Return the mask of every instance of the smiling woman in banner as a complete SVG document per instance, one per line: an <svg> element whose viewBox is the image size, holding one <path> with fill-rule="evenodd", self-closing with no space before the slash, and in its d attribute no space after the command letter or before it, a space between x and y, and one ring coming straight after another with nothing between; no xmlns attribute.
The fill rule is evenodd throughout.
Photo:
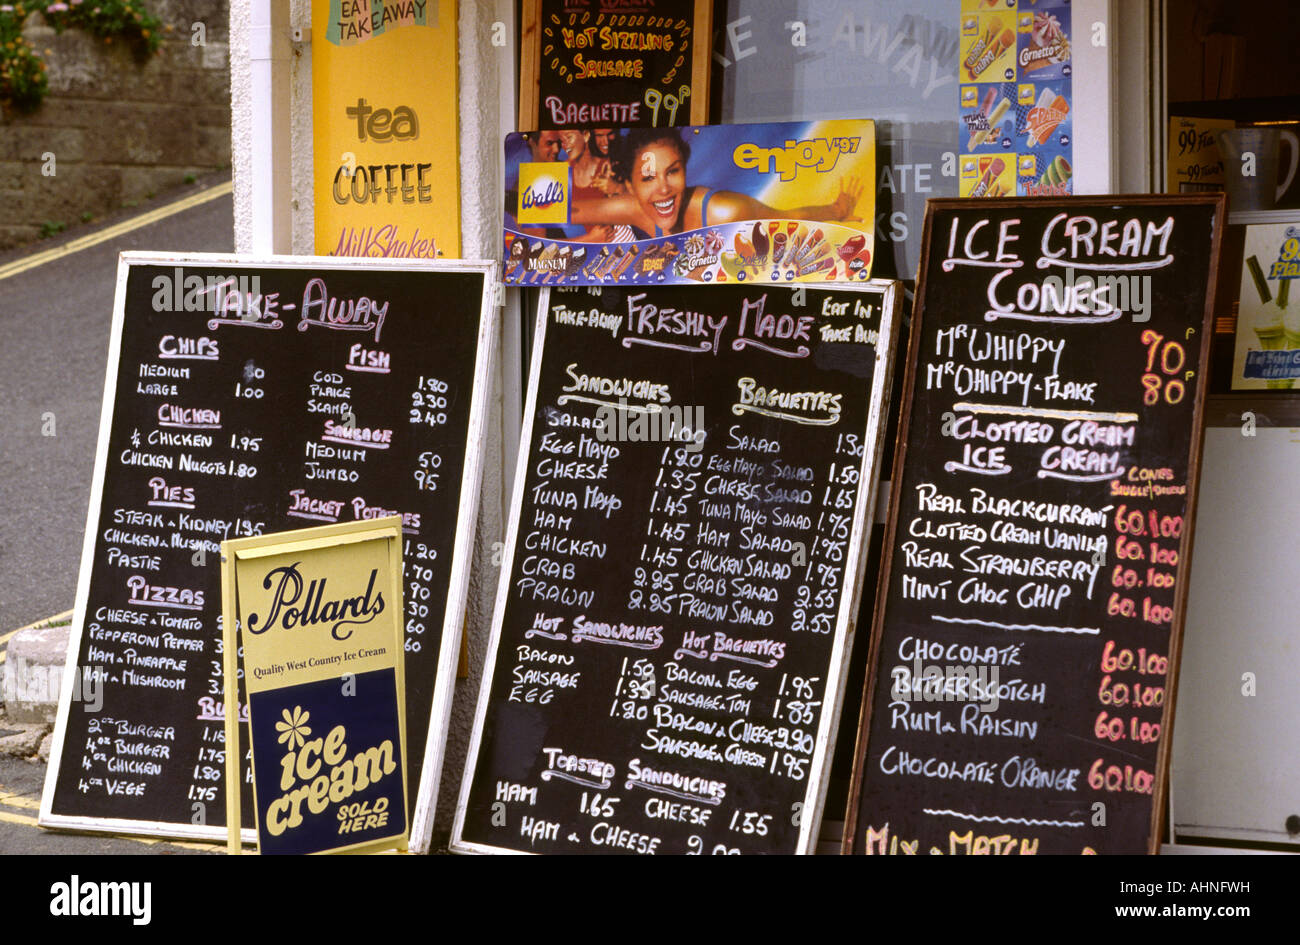
<svg viewBox="0 0 1300 945"><path fill-rule="evenodd" d="M833 203L782 210L773 208L747 195L731 191L686 185L686 169L691 149L674 128L633 129L611 141L611 162L615 178L627 185L629 194L601 199L581 199L576 190L570 213L571 222L581 224L621 224L631 226L640 240L685 232L711 225L770 218L844 222L860 220L852 214L863 189L861 181L851 175L840 179L839 192Z"/></svg>

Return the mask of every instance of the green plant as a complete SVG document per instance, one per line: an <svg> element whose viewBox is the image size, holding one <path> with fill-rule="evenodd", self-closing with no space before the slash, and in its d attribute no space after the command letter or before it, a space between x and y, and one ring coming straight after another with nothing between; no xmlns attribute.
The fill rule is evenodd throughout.
<svg viewBox="0 0 1300 945"><path fill-rule="evenodd" d="M160 19L147 10L142 0L23 0L16 3L0 3L0 107L29 111L39 105L47 90L46 65L21 34L26 19L33 12L40 12L47 23L59 33L68 28L81 28L110 45L116 38L130 45L139 60L159 51L163 27Z"/></svg>
<svg viewBox="0 0 1300 945"><path fill-rule="evenodd" d="M63 231L67 225L61 221L45 221L40 225L39 236L43 240Z"/></svg>
<svg viewBox="0 0 1300 945"><path fill-rule="evenodd" d="M184 176L184 184L192 184L196 183L197 179L196 175L191 173Z"/></svg>
<svg viewBox="0 0 1300 945"><path fill-rule="evenodd" d="M93 212L86 211L81 214L80 218L83 223L87 223L91 222L94 218Z"/></svg>

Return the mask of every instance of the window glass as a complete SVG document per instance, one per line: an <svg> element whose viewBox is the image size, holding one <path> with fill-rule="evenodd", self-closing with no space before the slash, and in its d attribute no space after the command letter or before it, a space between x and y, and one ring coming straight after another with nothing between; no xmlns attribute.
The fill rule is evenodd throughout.
<svg viewBox="0 0 1300 945"><path fill-rule="evenodd" d="M959 0L910 0L906 4L884 0L726 0L714 6L713 120L725 123L859 117L877 120L876 277L915 279L926 198L957 196L959 16Z"/></svg>

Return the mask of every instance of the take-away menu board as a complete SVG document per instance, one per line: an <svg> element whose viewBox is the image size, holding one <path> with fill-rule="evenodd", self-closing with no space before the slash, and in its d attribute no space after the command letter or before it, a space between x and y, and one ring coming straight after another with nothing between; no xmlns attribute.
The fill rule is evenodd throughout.
<svg viewBox="0 0 1300 945"><path fill-rule="evenodd" d="M827 289L752 286L551 289L541 300L516 489L487 664L451 848L460 852L638 853L809 852L816 838L862 577L896 323L896 283L877 281Z"/></svg>
<svg viewBox="0 0 1300 945"><path fill-rule="evenodd" d="M1223 198L1197 196L931 202L928 210L872 646L845 836L845 850L860 853L1020 854L1145 853L1158 848L1198 472L1213 289Z"/></svg>
<svg viewBox="0 0 1300 945"><path fill-rule="evenodd" d="M67 670L40 821L49 826L222 839L225 823L220 541L317 525L402 515L404 631L409 786L422 788L413 824L412 847L427 841L458 652L479 484L480 455L494 312L488 264L275 257L124 255L119 272L99 442ZM297 602L303 633L322 626L324 587L301 587ZM245 828L253 826L251 785L246 771L241 809ZM246 722L248 705L240 684L240 713Z"/></svg>

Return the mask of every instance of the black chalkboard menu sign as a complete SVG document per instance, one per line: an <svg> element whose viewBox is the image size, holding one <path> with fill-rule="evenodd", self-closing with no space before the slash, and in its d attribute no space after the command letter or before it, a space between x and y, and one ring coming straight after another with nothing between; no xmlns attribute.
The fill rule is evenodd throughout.
<svg viewBox="0 0 1300 945"><path fill-rule="evenodd" d="M1221 196L930 201L927 214L887 531L844 844L853 853L1027 854L1142 853L1158 849L1198 475L1212 299L1224 205Z"/></svg>
<svg viewBox="0 0 1300 945"><path fill-rule="evenodd" d="M69 667L76 685L65 684L40 820L44 826L222 839L225 825L220 541L317 525L402 515L409 785L422 787L411 845L427 842L457 659L477 504L485 390L495 317L489 263L419 263L306 257L160 256L131 253L120 264L96 467L76 602ZM252 827L251 785L246 781L241 807Z"/></svg>
<svg viewBox="0 0 1300 945"><path fill-rule="evenodd" d="M521 27L520 110L522 130L675 126L707 123L709 53L712 3L708 0L639 0L631 5L623 0L525 0Z"/></svg>
<svg viewBox="0 0 1300 945"><path fill-rule="evenodd" d="M897 282L823 289L756 286L550 289L540 308L520 459L492 638L451 846L460 852L621 853L809 852L815 842L857 609L895 335Z"/></svg>

